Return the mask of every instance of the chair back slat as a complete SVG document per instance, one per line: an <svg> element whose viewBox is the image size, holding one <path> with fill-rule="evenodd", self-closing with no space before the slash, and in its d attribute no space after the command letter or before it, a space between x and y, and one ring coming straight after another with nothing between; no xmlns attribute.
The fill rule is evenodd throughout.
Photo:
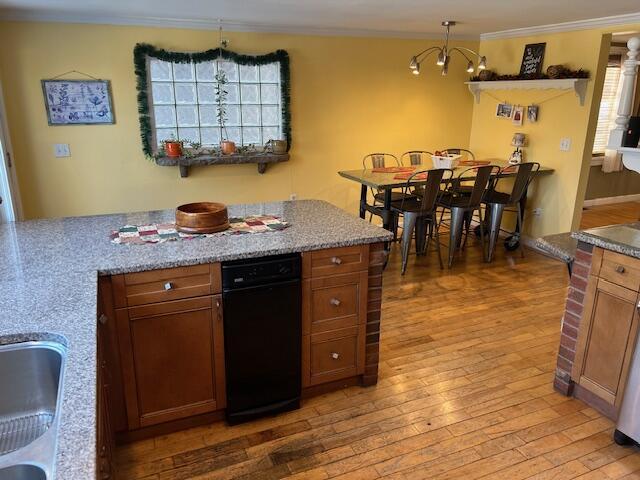
<svg viewBox="0 0 640 480"><path fill-rule="evenodd" d="M399 167L400 163L395 155L387 153L372 153L367 155L363 159L363 168L382 168L386 167L388 162Z"/></svg>
<svg viewBox="0 0 640 480"><path fill-rule="evenodd" d="M517 164L517 172L512 191L509 198L509 203L514 203L519 202L527 190L528 186L540 168L540 164L536 162L529 162L525 163Z"/></svg>
<svg viewBox="0 0 640 480"><path fill-rule="evenodd" d="M471 151L467 149L455 147L453 148L448 148L443 151L444 154L452 154L456 155L459 154L466 153L468 158L471 160L475 160L475 154Z"/></svg>
<svg viewBox="0 0 640 480"><path fill-rule="evenodd" d="M442 194L447 188L453 176L453 170L449 169L432 169L415 172L407 181L407 190L416 176L427 173L426 184L421 186L421 200L420 204L422 212L430 212L434 210Z"/></svg>
<svg viewBox="0 0 640 480"><path fill-rule="evenodd" d="M463 177L466 172L473 170L477 173L470 193L468 206L470 207L479 205L493 175L497 175L500 171L499 167L495 165L486 165L484 166L474 167L465 170L459 174L459 178Z"/></svg>
<svg viewBox="0 0 640 480"><path fill-rule="evenodd" d="M426 164L426 160L430 158L432 154L432 152L420 150L411 150L403 153L400 158L400 164L404 166L407 162L411 166L420 166Z"/></svg>

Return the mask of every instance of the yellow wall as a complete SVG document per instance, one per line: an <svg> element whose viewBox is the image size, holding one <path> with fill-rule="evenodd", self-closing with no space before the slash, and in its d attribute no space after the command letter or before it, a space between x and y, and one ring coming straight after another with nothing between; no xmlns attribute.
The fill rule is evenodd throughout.
<svg viewBox="0 0 640 480"><path fill-rule="evenodd" d="M260 54L282 48L290 52L293 144L290 162L270 167L265 175L258 175L256 165L193 168L188 179L180 179L176 168L158 167L144 158L140 145L132 51L138 41L177 51L197 51L216 47L217 32L209 31L110 26L33 23L0 23L0 77L3 85L15 159L26 218L76 215L167 208L189 201L214 200L230 203L285 199L294 192L301 198L320 198L357 213L358 186L338 177L337 170L359 168L363 154L376 150L398 153L411 149L435 149L456 146L467 147L470 132L472 99L462 82L467 78L463 60L453 60L448 78L439 76L432 61L418 79L407 68L409 56L436 42L421 40L321 37L250 33L227 33L232 51ZM51 127L47 125L40 81L73 69L112 81L116 124L112 126L81 126ZM70 143L71 158L53 158L53 143ZM477 42L459 44L477 49Z"/></svg>
<svg viewBox="0 0 640 480"><path fill-rule="evenodd" d="M514 148L509 145L513 132L524 132L528 135L529 146L525 148L526 160L535 161L556 170L552 176L539 178L531 190L526 225L526 233L533 237L566 231L578 228L588 175L595 124L601 94L603 77L610 40L607 32L637 30L639 26L625 26L614 29L598 29L483 41L480 46L481 53L489 59L489 68L501 74L518 73L525 44L547 42L543 69L552 64L564 64L574 69L585 68L591 72L585 104L581 107L575 94L571 90L564 94L557 90L532 90L490 91L482 94L481 102L474 105L470 147L480 157L507 157ZM508 120L495 118L496 105L500 100L525 106L533 104L540 105L538 123L528 123L525 117L524 126L515 126ZM565 137L571 138L571 149L567 153L559 150L560 139ZM531 215L530 210L536 207L542 208L542 214L538 217Z"/></svg>

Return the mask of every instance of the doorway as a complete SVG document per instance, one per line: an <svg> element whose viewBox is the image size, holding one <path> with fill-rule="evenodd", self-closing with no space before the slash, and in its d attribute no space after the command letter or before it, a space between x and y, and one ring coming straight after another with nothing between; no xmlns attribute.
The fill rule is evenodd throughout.
<svg viewBox="0 0 640 480"><path fill-rule="evenodd" d="M611 42L606 67L603 89L598 114L597 126L594 139L588 180L579 229L585 229L616 224L635 222L640 218L640 174L625 168L617 155L607 149L610 131L615 127L615 121L622 91L623 65L628 50L626 44L631 37L638 36L640 32L630 32L622 34L612 34ZM633 115L640 109L640 86L636 85L634 96Z"/></svg>
<svg viewBox="0 0 640 480"><path fill-rule="evenodd" d="M20 218L18 193L14 167L13 167L11 147L9 141L9 137L1 84L0 87L0 223L12 222Z"/></svg>

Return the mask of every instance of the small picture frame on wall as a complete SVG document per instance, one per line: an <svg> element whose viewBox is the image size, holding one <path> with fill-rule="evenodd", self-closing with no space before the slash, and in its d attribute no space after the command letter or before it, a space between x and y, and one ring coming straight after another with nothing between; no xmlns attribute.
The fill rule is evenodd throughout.
<svg viewBox="0 0 640 480"><path fill-rule="evenodd" d="M532 123L536 123L538 121L539 107L536 105L531 105L527 107L527 118L528 122Z"/></svg>
<svg viewBox="0 0 640 480"><path fill-rule="evenodd" d="M510 104L505 102L506 103L498 103L496 109L496 117L500 118L507 119L511 118L513 109L513 105Z"/></svg>
<svg viewBox="0 0 640 480"><path fill-rule="evenodd" d="M524 108L523 106L518 106L513 107L512 123L517 126L521 126L523 124Z"/></svg>
<svg viewBox="0 0 640 480"><path fill-rule="evenodd" d="M41 80L48 122L50 126L115 124L110 80L63 80L53 79L51 80Z"/></svg>

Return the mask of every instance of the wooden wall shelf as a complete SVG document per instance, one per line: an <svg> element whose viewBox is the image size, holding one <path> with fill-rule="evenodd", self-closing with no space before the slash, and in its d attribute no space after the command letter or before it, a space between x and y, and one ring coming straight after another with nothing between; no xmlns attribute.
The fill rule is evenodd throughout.
<svg viewBox="0 0 640 480"><path fill-rule="evenodd" d="M585 101L587 84L590 79L584 78L574 78L572 79L549 79L527 80L508 80L486 81L465 82L475 99L476 103L480 103L480 95L483 90L501 90L524 89L545 89L574 90L582 107Z"/></svg>
<svg viewBox="0 0 640 480"><path fill-rule="evenodd" d="M216 155L199 155L191 157L160 157L155 160L157 165L162 166L179 166L180 178L186 178L189 172L189 168L193 166L199 166L255 163L258 167L258 171L261 175L266 171L268 164L284 162L289 160L289 154L280 154L250 153L248 154Z"/></svg>

